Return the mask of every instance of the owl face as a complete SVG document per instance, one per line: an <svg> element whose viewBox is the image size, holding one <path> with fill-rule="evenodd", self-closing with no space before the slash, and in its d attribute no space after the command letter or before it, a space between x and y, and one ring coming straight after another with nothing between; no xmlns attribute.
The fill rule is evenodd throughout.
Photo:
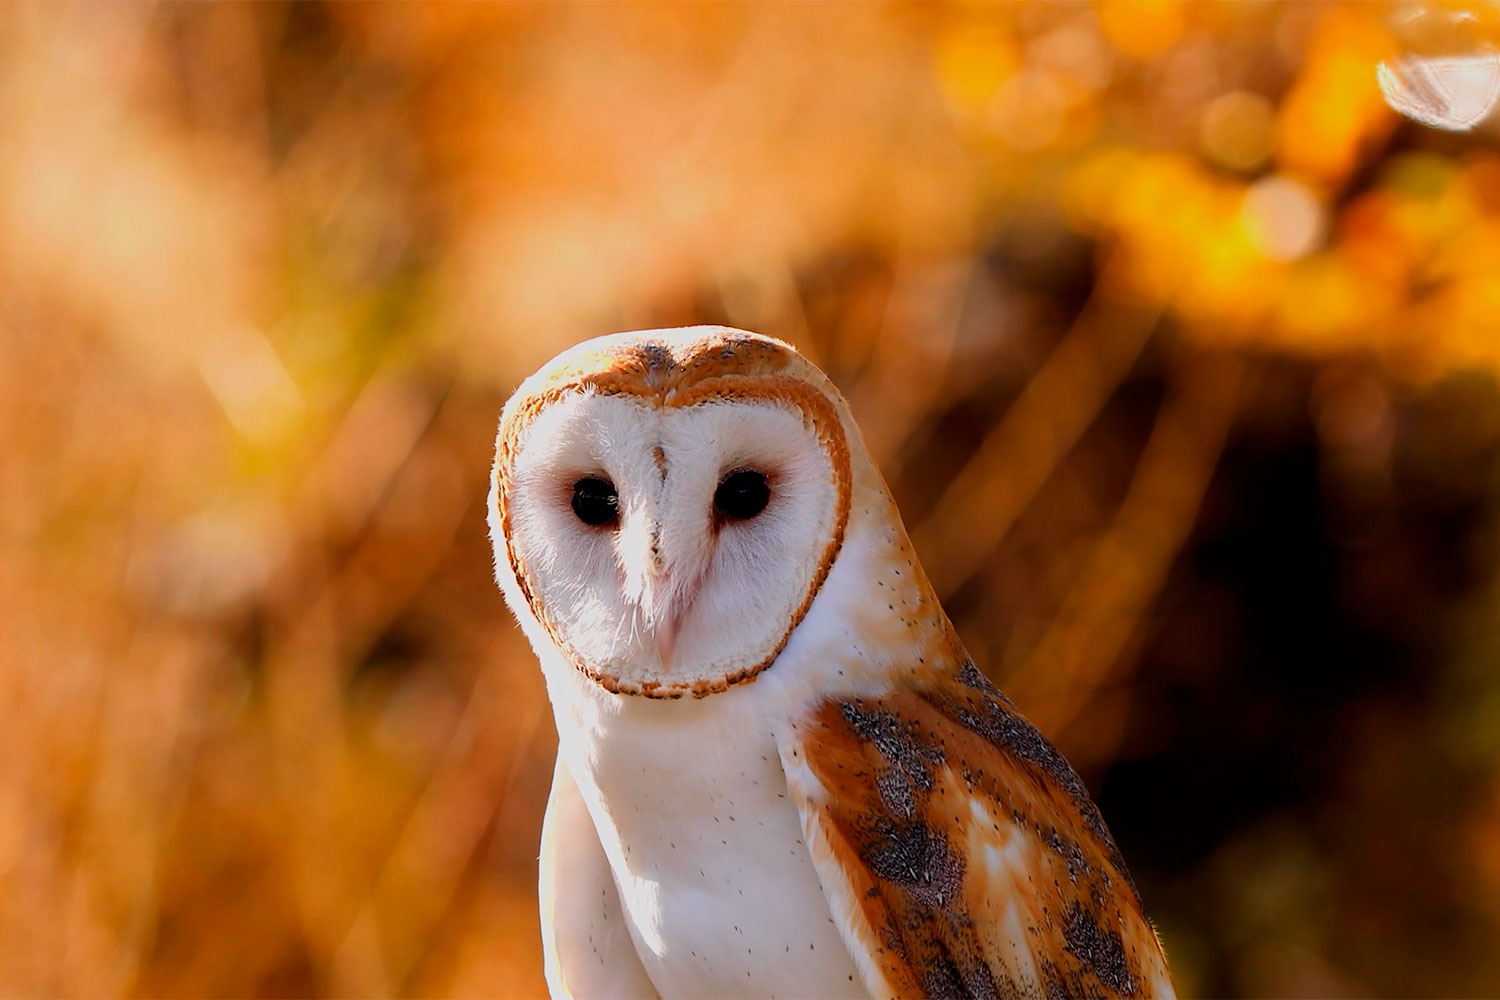
<svg viewBox="0 0 1500 1000"><path fill-rule="evenodd" d="M789 366L780 343L736 331L701 329L604 337L557 359L517 393L502 420L493 502L498 559L507 560L519 596L553 645L575 668L611 691L660 697L703 696L755 676L773 662L814 599L839 549L848 516L850 471L844 429L826 394Z"/></svg>

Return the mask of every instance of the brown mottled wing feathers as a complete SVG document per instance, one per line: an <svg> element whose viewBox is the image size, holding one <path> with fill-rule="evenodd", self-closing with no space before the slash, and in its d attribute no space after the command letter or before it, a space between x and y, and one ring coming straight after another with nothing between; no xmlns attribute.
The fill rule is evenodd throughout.
<svg viewBox="0 0 1500 1000"><path fill-rule="evenodd" d="M871 990L897 996L1047 997L1150 996L1172 993L1164 957L1115 844L1078 778L1061 756L970 663L959 671L882 696L824 700L796 729L783 757L820 878Z"/></svg>

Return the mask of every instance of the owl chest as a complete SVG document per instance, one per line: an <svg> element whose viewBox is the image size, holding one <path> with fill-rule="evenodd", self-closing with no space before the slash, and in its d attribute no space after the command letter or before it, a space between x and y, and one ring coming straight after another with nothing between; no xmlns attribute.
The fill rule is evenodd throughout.
<svg viewBox="0 0 1500 1000"><path fill-rule="evenodd" d="M614 873L634 943L654 984L663 995L862 996L862 988L803 841L799 814L789 798L774 739L716 725L689 739L678 729L670 740L602 739L592 769L602 807L594 818Z"/></svg>

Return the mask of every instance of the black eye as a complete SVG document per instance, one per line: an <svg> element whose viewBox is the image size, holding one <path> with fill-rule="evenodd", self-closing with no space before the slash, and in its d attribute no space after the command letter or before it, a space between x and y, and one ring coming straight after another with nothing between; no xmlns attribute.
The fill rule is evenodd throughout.
<svg viewBox="0 0 1500 1000"><path fill-rule="evenodd" d="M770 490L764 475L754 470L741 470L733 473L724 479L717 488L714 499L714 504L718 511L731 518L742 520L755 517L766 507L770 498Z"/></svg>
<svg viewBox="0 0 1500 1000"><path fill-rule="evenodd" d="M618 511L618 496L615 487L610 483L601 479L588 477L576 481L573 486L572 508L580 520L591 526L600 526L608 523L616 518Z"/></svg>

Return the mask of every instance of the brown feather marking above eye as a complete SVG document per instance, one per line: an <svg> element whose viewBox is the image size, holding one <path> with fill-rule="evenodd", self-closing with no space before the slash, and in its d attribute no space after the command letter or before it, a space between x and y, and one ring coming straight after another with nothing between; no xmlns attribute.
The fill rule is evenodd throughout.
<svg viewBox="0 0 1500 1000"><path fill-rule="evenodd" d="M907 678L911 686L881 696L825 700L798 726L794 739L806 767L787 771L826 890L850 902L852 934L878 970L876 985L897 996L1141 996L1171 987L1164 958L1115 844L1078 778L1060 755L971 664L957 669Z"/></svg>

